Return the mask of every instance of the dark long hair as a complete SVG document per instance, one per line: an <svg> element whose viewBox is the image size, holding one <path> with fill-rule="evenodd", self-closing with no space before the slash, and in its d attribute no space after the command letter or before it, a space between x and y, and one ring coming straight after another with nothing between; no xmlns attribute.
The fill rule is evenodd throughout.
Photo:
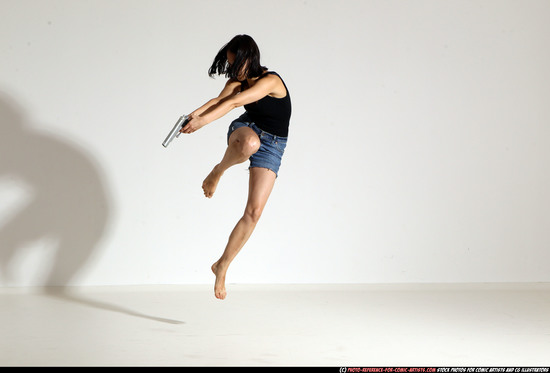
<svg viewBox="0 0 550 373"><path fill-rule="evenodd" d="M222 47L217 54L208 72L210 77L216 75L224 75L229 78L236 79L244 67L246 69L245 74L246 78L252 78L260 76L267 68L260 64L260 51L255 41L248 35L237 35L231 39L231 41ZM235 60L233 64L229 66L227 59L227 52L235 53Z"/></svg>

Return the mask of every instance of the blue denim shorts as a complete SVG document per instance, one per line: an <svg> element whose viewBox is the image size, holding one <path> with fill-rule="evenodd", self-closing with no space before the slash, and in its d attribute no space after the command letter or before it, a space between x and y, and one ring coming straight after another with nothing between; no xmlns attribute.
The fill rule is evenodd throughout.
<svg viewBox="0 0 550 373"><path fill-rule="evenodd" d="M250 119L249 115L246 112L231 123L228 131L227 138L228 144L231 134L237 129L243 127L249 127L257 134L260 140L260 147L258 151L250 157L250 168L256 167L265 168L273 171L278 177L278 172L280 167L282 158L287 142L287 137L282 137L271 134L262 130Z"/></svg>

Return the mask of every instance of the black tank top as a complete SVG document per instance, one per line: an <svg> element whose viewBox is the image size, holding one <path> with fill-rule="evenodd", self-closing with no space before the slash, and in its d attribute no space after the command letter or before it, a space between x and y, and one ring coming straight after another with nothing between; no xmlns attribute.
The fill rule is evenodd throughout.
<svg viewBox="0 0 550 373"><path fill-rule="evenodd" d="M282 98L276 98L268 95L253 103L244 106L251 119L260 129L277 136L284 137L288 137L288 132L291 114L291 101L289 91L281 77L275 72L269 71L259 78L260 79L269 74L277 75L282 80L286 90L286 96ZM241 92L248 87L247 81L241 82Z"/></svg>

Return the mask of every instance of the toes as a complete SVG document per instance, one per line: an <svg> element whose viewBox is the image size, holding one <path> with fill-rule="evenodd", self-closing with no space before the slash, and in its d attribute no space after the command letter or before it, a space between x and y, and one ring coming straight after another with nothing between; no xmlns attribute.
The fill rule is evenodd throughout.
<svg viewBox="0 0 550 373"><path fill-rule="evenodd" d="M203 186L203 190L205 197L210 198L212 197L213 193L205 186Z"/></svg>

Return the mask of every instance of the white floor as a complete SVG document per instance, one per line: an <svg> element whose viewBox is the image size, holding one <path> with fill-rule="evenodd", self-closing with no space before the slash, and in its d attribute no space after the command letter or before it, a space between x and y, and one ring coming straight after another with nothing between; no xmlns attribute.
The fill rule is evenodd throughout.
<svg viewBox="0 0 550 373"><path fill-rule="evenodd" d="M0 288L0 366L349 366L459 366L550 366L550 284L421 284L417 285L229 285L226 301L215 300L210 285L74 288L67 294L16 288Z"/></svg>

